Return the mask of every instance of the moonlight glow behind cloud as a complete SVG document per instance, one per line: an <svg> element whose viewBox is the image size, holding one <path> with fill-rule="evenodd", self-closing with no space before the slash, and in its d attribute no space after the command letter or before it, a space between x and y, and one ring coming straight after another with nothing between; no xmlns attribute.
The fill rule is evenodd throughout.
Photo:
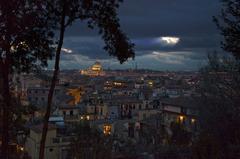
<svg viewBox="0 0 240 159"><path fill-rule="evenodd" d="M180 40L180 38L178 37L170 37L166 36L168 37L160 37L155 39L154 41L161 44L161 45L168 46L173 46L177 44Z"/></svg>
<svg viewBox="0 0 240 159"><path fill-rule="evenodd" d="M65 53L72 53L72 50L71 49L63 48L60 50L63 51Z"/></svg>

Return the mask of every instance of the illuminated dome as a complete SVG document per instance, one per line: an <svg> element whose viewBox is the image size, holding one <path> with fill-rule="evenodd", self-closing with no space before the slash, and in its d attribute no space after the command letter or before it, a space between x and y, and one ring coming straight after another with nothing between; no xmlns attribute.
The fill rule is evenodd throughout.
<svg viewBox="0 0 240 159"><path fill-rule="evenodd" d="M91 70L96 71L101 71L102 69L101 63L99 62L95 62L95 63L91 68Z"/></svg>
<svg viewBox="0 0 240 159"><path fill-rule="evenodd" d="M95 62L92 66L85 70L82 70L81 73L82 75L95 76L101 76L105 75L105 71L104 73L102 66L100 62Z"/></svg>

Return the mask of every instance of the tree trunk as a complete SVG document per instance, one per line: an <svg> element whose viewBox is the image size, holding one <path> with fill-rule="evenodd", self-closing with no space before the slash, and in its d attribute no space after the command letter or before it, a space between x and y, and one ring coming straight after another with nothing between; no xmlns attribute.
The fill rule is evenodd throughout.
<svg viewBox="0 0 240 159"><path fill-rule="evenodd" d="M1 154L1 158L8 159L8 152L9 130L9 112L11 104L11 97L9 85L9 62L8 53L5 55L7 56L5 60L3 62L3 59L0 60L0 72L2 76L2 87L3 89L2 94L3 98L2 113L3 117L2 118L2 145Z"/></svg>
<svg viewBox="0 0 240 159"><path fill-rule="evenodd" d="M63 43L65 28L65 5L63 5L63 9L61 17L60 32L60 36L58 46L56 52L54 71L52 79L51 84L48 95L48 99L47 108L44 119L42 134L42 136L40 144L39 159L44 159L44 152L46 139L48 128L48 123L51 111L52 101L56 84L58 76L59 71L59 67L60 59L61 50Z"/></svg>

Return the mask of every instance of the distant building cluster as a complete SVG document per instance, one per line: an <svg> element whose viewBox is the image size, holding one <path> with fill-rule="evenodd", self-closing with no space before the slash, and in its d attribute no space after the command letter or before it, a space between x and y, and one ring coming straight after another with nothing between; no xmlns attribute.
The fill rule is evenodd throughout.
<svg viewBox="0 0 240 159"><path fill-rule="evenodd" d="M96 63L87 69L85 70L81 70L81 74L83 75L92 76L104 76L105 74L105 73L100 62L96 62Z"/></svg>
<svg viewBox="0 0 240 159"><path fill-rule="evenodd" d="M165 128L167 135L171 135L171 125L173 122L182 124L186 127L188 131L193 133L197 130L198 118L198 105L195 99L199 96L196 92L197 86L199 80L196 72L159 72L140 70L104 71L100 63L97 62L86 70L78 71L62 71L59 77L57 86L54 93L52 113L49 121L50 127L47 138L46 145L46 158L56 159L60 158L65 159L69 158L70 144L76 137L76 132L72 131L74 126L84 121L88 121L90 125L95 127L104 135L112 135L120 137L125 141L131 140L139 144L140 147L149 140L143 134L151 130L157 133L160 128ZM32 105L38 109L29 117L29 122L27 126L30 130L30 134L27 137L24 150L34 159L38 157L42 127L41 122L47 102L48 96L49 84L45 77L33 74L31 75L21 75L19 88L15 90L21 91L22 101L26 105ZM113 154L120 152L125 146L115 141L119 148L113 149ZM167 139L161 139L162 144L167 143ZM152 139L151 138L150 142L158 142ZM46 76L50 73L46 71Z"/></svg>

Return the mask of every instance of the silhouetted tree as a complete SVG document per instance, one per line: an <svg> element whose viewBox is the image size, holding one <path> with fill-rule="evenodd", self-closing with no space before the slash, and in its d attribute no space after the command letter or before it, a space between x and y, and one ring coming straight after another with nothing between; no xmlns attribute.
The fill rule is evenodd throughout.
<svg viewBox="0 0 240 159"><path fill-rule="evenodd" d="M218 140L216 140L212 134L204 133L202 132L197 141L193 146L193 158L196 159L206 159L221 158L222 154L226 153L225 152L224 148L220 146L222 145L220 144L219 144Z"/></svg>
<svg viewBox="0 0 240 159"><path fill-rule="evenodd" d="M119 20L117 17L117 8L119 7L119 3L123 1L121 0L66 0L59 0L55 1L49 0L47 8L49 12L48 16L56 20L57 22L57 27L59 30L59 37L58 44L55 55L55 63L53 75L49 92L48 97L48 101L46 113L44 119L44 123L41 142L40 146L39 157L40 159L44 159L44 151L45 143L48 127L48 122L51 111L52 100L55 87L58 76L59 70L60 55L64 37L65 30L75 21L78 19L87 21L88 27L91 28L97 27L99 30L99 34L101 34L106 44L104 48L111 56L116 56L121 64L129 58L134 58L133 45L126 36L120 29Z"/></svg>
<svg viewBox="0 0 240 159"><path fill-rule="evenodd" d="M226 51L232 53L239 61L240 57L240 1L238 0L221 0L222 6L221 14L217 17L214 17L214 20L220 30L222 35L223 35L224 39L221 44L222 44L222 48Z"/></svg>
<svg viewBox="0 0 240 159"><path fill-rule="evenodd" d="M216 55L210 55L209 58L209 63L206 67L201 70L201 78L200 83L201 97L201 101L202 105L199 110L199 115L200 133L194 147L194 152L195 158L204 158L203 156L206 155L205 158L206 158L210 155L214 156L214 158L232 158L236 157L236 153L233 152L233 150L240 150L240 84L239 86L240 78L240 74L238 70L239 66L239 62L232 58L223 57L223 58Z"/></svg>
<svg viewBox="0 0 240 159"><path fill-rule="evenodd" d="M111 158L112 148L112 144L113 138L110 136L105 136L95 128L91 128L88 122L82 122L76 126L75 132L77 137L71 144L71 148L70 153L71 154L73 158L80 159L109 159Z"/></svg>
<svg viewBox="0 0 240 159"><path fill-rule="evenodd" d="M167 130L164 124L163 116L162 114L158 114L156 115L151 117L147 119L145 119L144 123L141 124L141 127L139 131L139 138L141 147L143 147L145 151L147 151L151 153L153 153L159 150L159 148L165 144L169 137L167 131ZM146 124L148 123L153 123L151 124Z"/></svg>
<svg viewBox="0 0 240 159"><path fill-rule="evenodd" d="M237 154L233 151L240 152L240 119L240 79L240 62L239 64L240 56L240 0L221 0L222 8L221 13L218 17L214 17L214 21L223 36L224 40L221 42L223 50L232 54L235 58L220 57L216 54L209 56L208 65L201 70L201 78L200 85L202 105L199 112L200 133L197 140L194 145L193 150L194 158L200 159L203 158L217 158L221 159L230 158L238 158Z"/></svg>
<svg viewBox="0 0 240 159"><path fill-rule="evenodd" d="M9 129L9 118L10 120L9 112L11 105L11 95L9 83L10 83L11 79L10 75L14 72L26 72L39 66L46 66L48 59L52 57L52 47L51 47L53 35L52 29L48 27L48 22L46 19L46 15L42 11L44 5L42 1L20 0L1 0L0 3L0 75L2 78L2 89L3 103L1 106L1 110L3 115L2 124L2 158L8 158L8 145L9 137L8 133Z"/></svg>
<svg viewBox="0 0 240 159"><path fill-rule="evenodd" d="M187 146L191 143L192 135L190 132L188 132L182 123L172 122L170 127L172 134L170 138L170 144L180 146Z"/></svg>

